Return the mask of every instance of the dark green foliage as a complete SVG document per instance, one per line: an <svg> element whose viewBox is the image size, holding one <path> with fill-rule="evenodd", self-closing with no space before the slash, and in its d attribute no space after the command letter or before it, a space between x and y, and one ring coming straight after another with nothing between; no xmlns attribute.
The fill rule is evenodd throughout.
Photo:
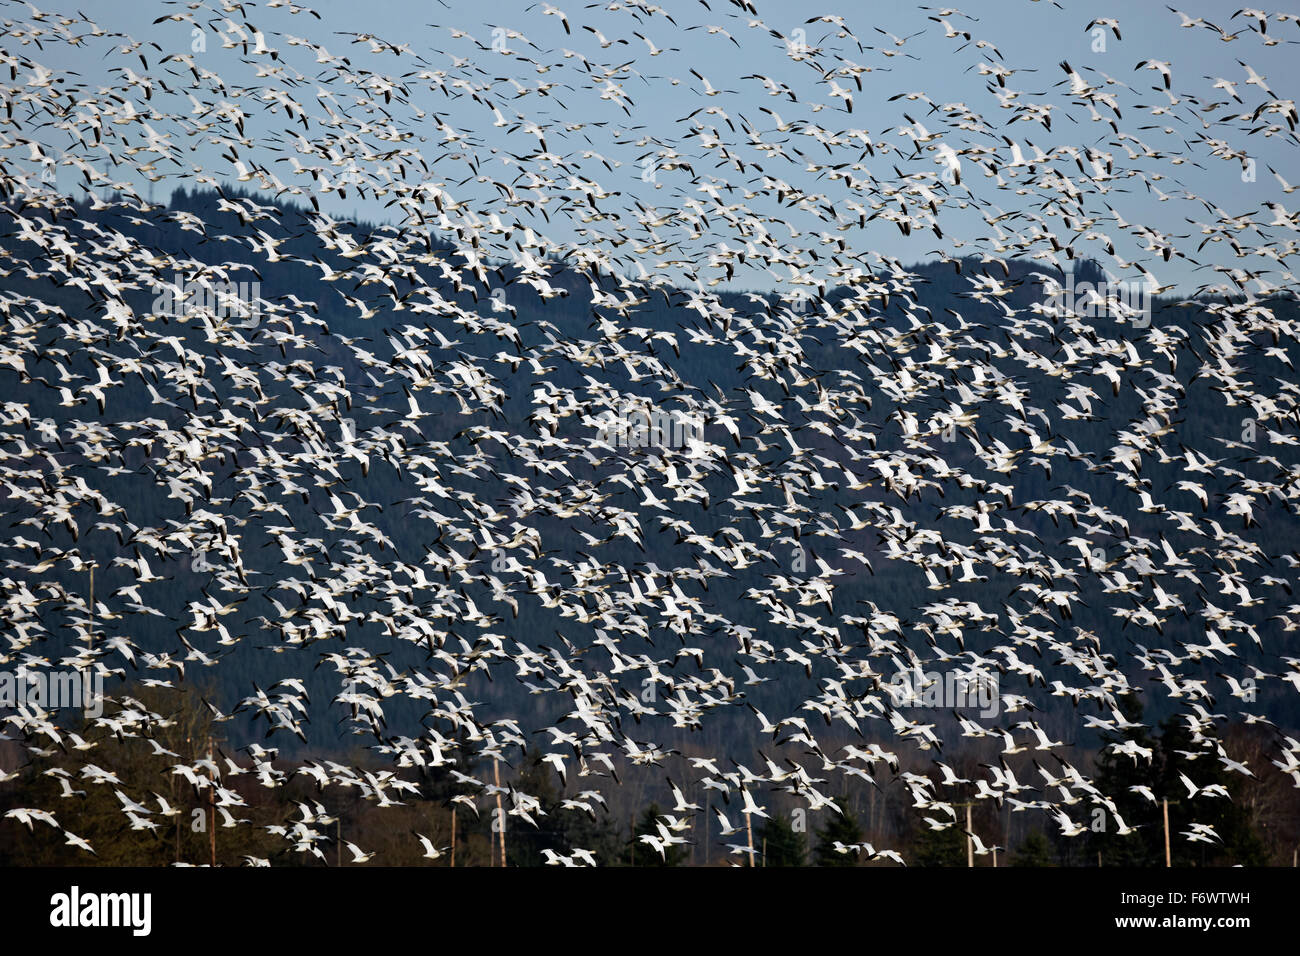
<svg viewBox="0 0 1300 956"><path fill-rule="evenodd" d="M563 808L563 795L557 786L559 778L551 766L542 762L542 751L533 750L528 752L514 788L539 799L542 812L530 814L536 822L536 826L517 816L507 816L507 858L509 865L527 867L543 865L547 860L543 851L548 849L561 856L569 856L576 848L592 851L598 859L611 861L618 848L607 817L598 805L594 807L595 818L582 811Z"/></svg>
<svg viewBox="0 0 1300 956"><path fill-rule="evenodd" d="M774 814L771 819L765 821L755 834L756 845L761 854L760 861L762 866L789 867L797 867L806 865L807 842L804 834L796 831L784 814Z"/></svg>
<svg viewBox="0 0 1300 956"><path fill-rule="evenodd" d="M634 828L631 838L625 843L618 862L635 866L650 867L674 867L683 864L689 856L689 850L681 845L668 846L662 856L652 845L641 841L640 837L647 834L659 836L660 818L662 814L658 804L652 803L644 812Z"/></svg>
<svg viewBox="0 0 1300 956"><path fill-rule="evenodd" d="M1051 843L1041 831L1035 830L1028 834L1010 857L1010 865L1014 867L1050 867L1055 865L1055 855Z"/></svg>
<svg viewBox="0 0 1300 956"><path fill-rule="evenodd" d="M836 841L846 847L863 842L864 832L855 817L846 810L843 814L828 814L828 818L824 826L816 831L817 841L814 857L815 866L856 866L859 861L859 854L855 852L845 853L838 852L835 848Z"/></svg>
<svg viewBox="0 0 1300 956"><path fill-rule="evenodd" d="M924 867L954 867L967 865L966 836L955 824L939 832L928 828L919 835L915 842L913 850L913 865Z"/></svg>
<svg viewBox="0 0 1300 956"><path fill-rule="evenodd" d="M1162 722L1160 737L1154 738L1142 728L1125 730L1121 735L1107 735L1097 762L1096 787L1112 798L1125 824L1139 832L1120 837L1112 811L1096 807L1083 822L1093 826L1087 846L1093 859L1100 851L1102 866L1161 866L1165 864L1163 807L1161 801L1168 799L1170 853L1173 866L1261 865L1267 862L1266 846L1238 799L1201 795L1190 797L1183 776L1200 789L1218 784L1237 796L1243 777L1225 770L1214 747L1195 741L1184 720L1172 719ZM1194 823L1211 825L1221 841L1211 844L1189 841L1186 835ZM1153 752L1150 760L1115 752L1111 746L1131 740ZM1134 698L1125 698L1125 718L1136 723L1142 714ZM1137 786L1146 787L1156 798L1155 803L1131 789Z"/></svg>

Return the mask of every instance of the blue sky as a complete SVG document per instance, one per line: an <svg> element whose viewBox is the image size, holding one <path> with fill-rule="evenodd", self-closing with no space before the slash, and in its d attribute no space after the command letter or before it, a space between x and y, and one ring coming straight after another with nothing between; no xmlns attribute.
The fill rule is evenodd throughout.
<svg viewBox="0 0 1300 956"><path fill-rule="evenodd" d="M1165 155L1158 161L1133 163L1148 176L1092 186L1091 208L1177 236L1197 233L1190 220L1208 218L1199 196L1227 214L1270 218L1261 203L1289 201L1267 167L1300 181L1294 142L1200 126L1188 93L1204 104L1228 99L1213 80L1226 77L1251 106L1265 97L1245 84L1244 59L1284 98L1296 75L1294 43L1265 46L1249 31L1228 42L1205 27L1186 28L1162 3L1053 5L1049 0L988 0L944 17L952 29L995 44L1001 58L953 36L934 19L944 8L864 3L810 6L756 1L757 18L722 0L665 0L660 14L635 18L625 5L561 2L571 32L541 4L441 1L356 4L327 0L313 4L322 19L244 3L242 12L308 81L293 90L310 100L317 67L308 51L288 38L306 37L364 68L398 75L419 69L444 70L443 83L489 84L499 115L467 94L451 99L411 76L414 110L394 107L392 114L427 160L436 157L435 179L481 214L521 215L501 206L493 181L516 177L521 167L509 158L537 148L528 120L546 128L548 147L606 190L622 194L607 207L632 215L639 204L671 210L701 198L700 185L725 191L722 180L753 195L744 201L782 238L801 246L828 224L781 205L754 166L720 168L692 135L696 118L715 128L744 160L744 121L805 153L806 161L762 163L770 177L825 196L840 210L839 194L817 163L856 161L878 181L944 168L932 149L913 157L905 114L932 131L943 128L942 114L905 95L924 92L935 104L963 102L989 122L996 134L945 134L1006 150L1005 135L1026 151L1064 146L1101 149L1127 161L1111 127L1070 102L1059 62L1109 75L1126 108L1119 127ZM1008 212L1037 200L992 186L988 179L967 166L963 186L948 191L955 201L969 194L970 208L944 205L942 241L926 230L907 238L882 219L843 233L855 250L882 250L907 262L931 258L936 250L983 252L992 235L974 203L989 202ZM151 21L185 6L93 0L79 8L105 28L157 43L165 54L190 52L195 43L192 24ZM290 183L288 153L266 151L271 135L303 132L282 112L248 95L250 156ZM64 44L23 51L55 70L74 70L93 87L121 87L112 66L141 66L131 57L77 54ZM978 64L1001 63L1016 70L1005 87L1058 106L1050 132L1034 120L1009 123ZM891 155L862 156L838 147L834 156L798 128L781 137L772 110L786 123L811 123L837 133L855 130L904 149ZM269 82L207 28L195 63L255 92ZM1187 263L1163 263L1135 243L1126 243L1112 226L1122 257L1144 261L1160 281L1187 289L1213 278ZM333 213L393 221L392 195L369 201L320 197ZM701 261L720 238L669 230L662 237L680 250L657 261ZM559 244L583 242L582 223L565 215L528 223ZM1254 181L1243 179L1240 161L1216 159L1192 137L1204 134L1256 158ZM1180 9L1235 32L1247 24L1223 4L1188 1ZM232 168L219 145L193 141L195 159L213 178L230 180ZM628 99L628 116L579 58L596 69L627 64L614 78ZM402 46L402 54L372 53L345 33L365 32ZM822 71L848 63L869 67L860 90L845 76L826 80ZM1156 71L1134 69L1148 57L1172 63L1172 105ZM1197 259L1232 263L1236 256L1224 243L1210 243ZM557 83L549 97L510 95L540 79ZM670 149L691 162L695 172L657 168ZM1092 19L1118 17L1122 38L1086 27ZM183 93L153 97L168 112L189 110ZM839 35L835 22L806 22L824 13L842 17L857 38ZM450 148L436 126L441 120L468 138ZM770 285L781 277L759 273L738 277L738 285ZM1300 40L1297 25L1272 22L1272 35ZM767 77L796 94L772 96L757 76ZM744 243L743 229L720 228L721 242ZM181 181L170 178L154 188L159 200ZM832 82L851 93L853 108L832 94ZM1136 107L1170 106L1174 116L1156 116ZM815 48L813 56L791 56L800 40ZM1200 237L1175 242L1193 255ZM22 21L25 7L13 4L6 14ZM722 113L689 115L703 106ZM160 56L149 50L155 76Z"/></svg>

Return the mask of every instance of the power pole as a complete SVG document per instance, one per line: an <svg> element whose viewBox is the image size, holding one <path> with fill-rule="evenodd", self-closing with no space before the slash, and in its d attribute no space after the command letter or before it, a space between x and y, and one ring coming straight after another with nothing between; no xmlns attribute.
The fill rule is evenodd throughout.
<svg viewBox="0 0 1300 956"><path fill-rule="evenodd" d="M966 837L966 843L968 863L968 867L974 867L973 854L973 845L971 835L971 805L969 801L965 805Z"/></svg>
<svg viewBox="0 0 1300 956"><path fill-rule="evenodd" d="M177 813L175 827L175 850L176 858L175 862L179 864L181 861L181 822L182 814ZM179 801L177 795L177 777L173 773L171 791L173 805L179 805Z"/></svg>
<svg viewBox="0 0 1300 956"><path fill-rule="evenodd" d="M690 851L690 865L693 866L697 865L697 851L699 840L693 838ZM696 817L692 817L691 826L691 837L697 838L698 820ZM693 784L688 784L691 789L691 796L695 798L697 791L697 785ZM705 818L707 824L707 815Z"/></svg>
<svg viewBox="0 0 1300 956"><path fill-rule="evenodd" d="M210 777L209 800L210 822L209 830L210 834L211 867L216 868L216 831L215 794L216 786L215 773L211 768L212 764L213 744L213 737L208 735L207 758L210 765Z"/></svg>
<svg viewBox="0 0 1300 956"><path fill-rule="evenodd" d="M94 643L94 621L95 609L94 586L94 574L97 563L91 562L89 566L89 593L88 616L87 648L88 654L93 651ZM90 695L95 689L95 669L93 658L89 663L83 678L82 695L83 704L87 704L90 700Z"/></svg>
<svg viewBox="0 0 1300 956"><path fill-rule="evenodd" d="M704 815L704 866L707 867L709 862L709 826L710 828L709 814L711 811L711 802L707 802Z"/></svg>
<svg viewBox="0 0 1300 956"><path fill-rule="evenodd" d="M456 828L457 820L455 807L454 804L452 808L451 831L451 847L450 866L455 867L456 843L456 839L457 833Z"/></svg>
<svg viewBox="0 0 1300 956"><path fill-rule="evenodd" d="M749 864L750 868L754 868L754 848L752 828L752 820L750 812L746 811L745 814L746 822L747 840Z"/></svg>
<svg viewBox="0 0 1300 956"><path fill-rule="evenodd" d="M1168 810L1168 799L1166 798L1162 801L1163 809L1164 841L1166 866L1167 868L1171 867L1171 859L1170 840Z"/></svg>
<svg viewBox="0 0 1300 956"><path fill-rule="evenodd" d="M193 745L192 736L187 734L186 739L186 747L185 752L187 760L193 761ZM180 847L181 843L180 826L180 818L178 815L177 822L177 862L180 862ZM201 794L196 793L196 797L201 803ZM175 795L175 786L172 791Z"/></svg>
<svg viewBox="0 0 1300 956"><path fill-rule="evenodd" d="M496 796L497 812L497 821L500 828L500 852L501 866L506 867L505 819L502 810L499 769L499 761L494 759L494 779L497 790Z"/></svg>

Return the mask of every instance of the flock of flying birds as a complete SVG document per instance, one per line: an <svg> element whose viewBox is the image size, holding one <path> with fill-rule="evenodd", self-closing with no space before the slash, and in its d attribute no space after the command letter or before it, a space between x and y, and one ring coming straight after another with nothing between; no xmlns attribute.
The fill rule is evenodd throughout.
<svg viewBox="0 0 1300 956"><path fill-rule="evenodd" d="M2 826L53 826L77 848L75 787L114 787L130 828L156 831L177 810L93 763L96 733L175 758L154 736L168 721L123 690L126 679L175 688L242 652L281 676L213 716L255 715L272 737L224 759L171 767L237 827L248 790L307 776L324 792L350 787L381 808L418 797L413 770L542 752L571 813L589 812L636 766L672 779L672 808L642 841L662 855L705 813L736 861L748 854L743 821L794 804L827 818L848 786L901 786L931 827L957 826L956 785L1076 837L1099 806L1122 837L1134 830L1048 728L1119 733L1139 725L1120 710L1131 692L1190 727L1201 763L1250 777L1282 772L1300 786L1300 744L1277 727L1269 767L1234 760L1219 736L1230 723L1272 724L1300 690L1293 583L1300 557L1284 539L1300 499L1300 399L1289 298L1300 213L1285 209L1289 171L1253 157L1295 155L1297 107L1260 59L1300 41L1300 17L1245 9L1217 24L1169 8L1168 50L1193 35L1227 45L1222 77L1127 51L1125 24L1030 0L998 7L1080 40L1054 77L1010 63L985 17L923 6L910 33L830 15L779 23L749 0L535 4L474 37L440 4L427 42L329 30L328 19L294 0L168 2L144 41L85 17L11 3L0 40L0 183L3 205L0 466L9 529L0 546L4 666L17 672L71 669L108 676L109 708L79 730L33 703L4 714L4 734L33 756L82 755L56 806L10 809ZM1063 277L1083 258L1169 297L1168 269L1208 281L1150 317L1114 298L1111 318L1063 296ZM333 726L306 720L320 673L338 677L331 710L368 736L389 770L314 759L293 767L273 745L291 736L328 749ZM917 669L997 684L997 716L911 706L888 683ZM699 420L680 440L623 447L602 425L634 405ZM889 83L906 61L938 57L964 67L968 102L947 102ZM889 248L931 234L964 308L928 309L924 277ZM501 796L512 826L537 825L537 796L457 770L458 803L483 813ZM146 183L212 189L243 228L227 236L199 216L149 201ZM243 301L194 289L271 278L288 262L320 273L311 286ZM325 856L327 815L304 804L303 817L272 829L290 852ZM298 203L330 260L294 257L277 203ZM973 782L950 767L969 737L1001 755ZM355 201L397 221L363 234L338 211ZM143 305L166 291L200 300L180 318ZM145 488L151 524L114 499L124 487ZM162 225L183 231L192 256L150 245ZM388 727L398 700L424 715L409 735ZM1183 775L1194 808L1228 791ZM349 336L322 316L343 310L373 332ZM702 751L711 724L747 750ZM647 327L643 311L672 304L677 327ZM130 228L77 216L76 198ZM1212 825L1196 822L1181 839L1216 843ZM511 714L502 684L518 687L529 707ZM926 603L900 601L898 581L926 590ZM1153 756L1133 741L1112 746L1137 763ZM548 864L603 863L581 848ZM92 565L101 575L92 606L82 584ZM697 106L679 119L664 111L676 96ZM906 863L895 849L868 847L871 859Z"/></svg>

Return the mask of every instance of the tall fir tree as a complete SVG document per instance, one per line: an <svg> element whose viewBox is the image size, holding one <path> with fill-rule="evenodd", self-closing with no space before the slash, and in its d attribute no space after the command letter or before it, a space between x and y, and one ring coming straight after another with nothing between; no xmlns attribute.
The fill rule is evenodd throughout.
<svg viewBox="0 0 1300 956"><path fill-rule="evenodd" d="M807 845L804 834L796 831L784 814L776 814L762 825L755 835L758 846L761 850L761 866L797 867L806 865Z"/></svg>
<svg viewBox="0 0 1300 956"><path fill-rule="evenodd" d="M818 866L857 866L861 855L857 851L845 853L835 849L837 841L841 846L850 846L863 842L864 832L854 815L847 810L840 814L832 814L823 827L815 832L818 840L814 853L814 863Z"/></svg>

